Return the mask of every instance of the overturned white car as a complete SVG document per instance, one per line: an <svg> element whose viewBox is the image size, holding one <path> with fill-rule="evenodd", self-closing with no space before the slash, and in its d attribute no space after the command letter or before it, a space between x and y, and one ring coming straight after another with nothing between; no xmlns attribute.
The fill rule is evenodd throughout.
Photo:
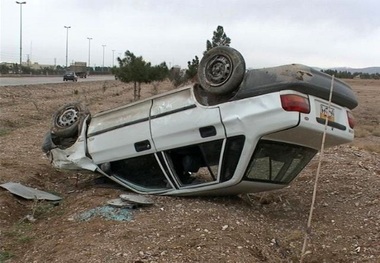
<svg viewBox="0 0 380 263"><path fill-rule="evenodd" d="M201 60L198 71L199 83L163 94L96 114L91 116L84 106L74 103L63 106L54 114L52 128L45 137L43 149L50 157L53 165L59 168L93 170L138 193L173 195L226 195L257 192L281 188L288 185L310 161L319 149L327 120L326 147L352 142L354 135L354 121L350 110L357 106L357 101L351 87L336 79L333 86L331 104L329 104L331 77L312 68L296 64L246 71L244 59L238 51L228 47L217 47L208 52Z"/></svg>

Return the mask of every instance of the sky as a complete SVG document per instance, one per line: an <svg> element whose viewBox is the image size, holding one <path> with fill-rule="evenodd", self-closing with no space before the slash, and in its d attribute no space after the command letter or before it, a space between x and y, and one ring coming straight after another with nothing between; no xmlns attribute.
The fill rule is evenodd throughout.
<svg viewBox="0 0 380 263"><path fill-rule="evenodd" d="M20 58L20 11L22 7L22 61L29 59L34 63L66 66L66 39L68 64L77 61L90 62L90 66L110 66L117 65L117 57L122 57L127 49L155 65L165 61L169 67L176 65L186 68L188 63L197 55L200 59L206 47L206 41L211 39L218 25L223 26L225 32L231 39L231 46L239 51L245 59L247 68L262 68L294 63L298 63L321 68L344 67L361 68L375 66L380 66L380 0L374 0L185 0L25 0L26 4L21 5L12 0L0 0L0 62L9 62L18 63Z"/></svg>

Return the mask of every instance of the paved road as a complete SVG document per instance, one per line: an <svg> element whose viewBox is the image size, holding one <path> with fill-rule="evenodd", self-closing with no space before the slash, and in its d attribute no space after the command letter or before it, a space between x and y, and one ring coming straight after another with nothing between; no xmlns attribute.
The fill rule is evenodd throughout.
<svg viewBox="0 0 380 263"><path fill-rule="evenodd" d="M57 83L63 83L63 77L61 76L50 76L46 77L0 77L0 86L5 86L26 85L40 84ZM94 76L89 76L86 78L80 78L79 77L78 82L98 81L109 80L114 80L114 76L112 75L102 75L100 76L96 75L92 75Z"/></svg>

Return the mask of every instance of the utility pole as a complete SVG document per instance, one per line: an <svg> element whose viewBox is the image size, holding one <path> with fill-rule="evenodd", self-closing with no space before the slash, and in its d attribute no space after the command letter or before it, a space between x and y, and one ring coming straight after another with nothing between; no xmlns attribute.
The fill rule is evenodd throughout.
<svg viewBox="0 0 380 263"><path fill-rule="evenodd" d="M89 40L89 44L88 59L88 67L92 67L90 65L90 41L93 39L89 37L86 38Z"/></svg>
<svg viewBox="0 0 380 263"><path fill-rule="evenodd" d="M103 49L103 58L102 69L102 73L104 70L104 52L106 45L102 45Z"/></svg>
<svg viewBox="0 0 380 263"><path fill-rule="evenodd" d="M68 63L68 31L70 27L71 29L71 26L64 26L64 29L65 27L67 32L66 35L66 69L67 71Z"/></svg>
<svg viewBox="0 0 380 263"><path fill-rule="evenodd" d="M112 55L113 53L112 58L112 67L114 67L114 54L115 50L112 50Z"/></svg>
<svg viewBox="0 0 380 263"><path fill-rule="evenodd" d="M19 72L21 75L22 71L22 67L21 69L22 61L22 5L27 3L24 0L23 2L15 1L17 2L15 3L20 5L20 59L19 57L20 63Z"/></svg>

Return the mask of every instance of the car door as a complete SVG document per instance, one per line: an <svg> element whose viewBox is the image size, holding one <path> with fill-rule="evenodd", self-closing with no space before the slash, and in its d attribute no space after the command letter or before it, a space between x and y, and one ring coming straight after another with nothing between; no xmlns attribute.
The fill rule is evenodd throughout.
<svg viewBox="0 0 380 263"><path fill-rule="evenodd" d="M184 174L178 172L178 166L184 165L186 167L189 174L197 172L202 167L211 174L207 183L218 182L218 171L212 171L211 163L218 166L220 158L221 149L225 136L225 131L221 119L218 107L206 107L198 105L193 97L190 87L162 97L154 98L150 113L152 138L157 152L162 152L164 158L162 158L171 169L172 174L176 177L174 181L180 186L185 186L191 183L184 179L179 178ZM213 145L219 149L217 156L210 157L208 150L213 148Z"/></svg>
<svg viewBox="0 0 380 263"><path fill-rule="evenodd" d="M225 132L221 120L219 109L218 107L204 107L196 103L191 93L191 89L187 88L171 94L153 99L153 103L150 113L152 138L157 151L162 151L166 150L218 139L225 138Z"/></svg>
<svg viewBox="0 0 380 263"><path fill-rule="evenodd" d="M154 153L154 147L152 146L151 135L149 124L149 113L152 102L151 100L146 100L97 114L92 119L88 129L88 150L91 157L96 164L131 158L143 155Z"/></svg>

